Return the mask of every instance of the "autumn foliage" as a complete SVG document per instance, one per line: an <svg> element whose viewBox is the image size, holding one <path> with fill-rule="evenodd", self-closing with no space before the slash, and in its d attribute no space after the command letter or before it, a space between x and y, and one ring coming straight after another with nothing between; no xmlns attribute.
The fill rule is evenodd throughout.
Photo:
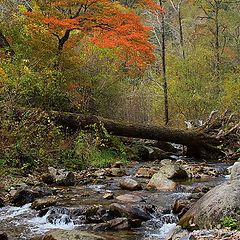
<svg viewBox="0 0 240 240"><path fill-rule="evenodd" d="M35 11L27 13L33 20L45 25L50 33L51 32L58 40L58 50L62 51L66 43L74 32L80 33L83 40L93 43L100 47L116 48L119 52L119 56L125 61L126 66L130 68L132 66L143 69L154 59L153 52L153 46L148 42L149 36L150 28L144 25L141 18L131 9L117 2L109 0L42 0L37 2L37 6ZM139 0L135 2L139 8L147 8L156 12L161 12L161 10L157 4L152 0Z"/></svg>

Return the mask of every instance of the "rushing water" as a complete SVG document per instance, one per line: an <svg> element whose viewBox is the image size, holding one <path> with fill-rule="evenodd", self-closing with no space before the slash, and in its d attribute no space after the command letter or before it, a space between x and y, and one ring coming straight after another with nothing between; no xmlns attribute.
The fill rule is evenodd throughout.
<svg viewBox="0 0 240 240"><path fill-rule="evenodd" d="M25 240L37 236L41 236L46 232L52 229L64 229L69 230L76 229L80 229L84 227L81 217L77 218L72 216L73 210L81 206L100 204L104 206L117 201L115 200L107 200L102 197L105 192L112 192L116 195L124 194L129 192L122 190L118 187L118 179L113 179L108 181L104 181L99 184L95 184L84 186L78 186L65 189L59 189L60 192L58 200L59 207L52 207L43 216L39 216L39 212L30 208L30 204L25 205L22 207L17 207L9 206L0 208L0 231L7 232L11 239ZM176 216L167 211L166 214L162 214L154 215L152 219L146 222L144 222L140 228L127 231L100 233L108 239L121 240L163 240L171 229L175 227L177 220ZM134 194L139 195L145 200L143 204L147 205L152 204L163 209L170 209L173 203L176 199L189 196L189 194L186 190L186 185L203 186L208 185L213 186L223 181L223 178L217 178L215 179L199 180L183 182L178 183L179 186L175 192L165 192L149 191L145 190L134 192Z"/></svg>

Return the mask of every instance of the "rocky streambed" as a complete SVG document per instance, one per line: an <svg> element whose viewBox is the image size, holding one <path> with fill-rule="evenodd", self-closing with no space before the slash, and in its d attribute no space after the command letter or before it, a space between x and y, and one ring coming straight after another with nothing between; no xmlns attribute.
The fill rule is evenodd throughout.
<svg viewBox="0 0 240 240"><path fill-rule="evenodd" d="M189 233L184 230L176 231L176 225L180 219L195 202L215 186L227 181L226 174L227 164L211 163L197 163L189 159L179 158L175 160L166 160L142 163L132 162L127 165L116 163L111 168L94 169L78 172L70 172L49 168L47 173L29 177L21 183L9 185L2 183L3 188L0 197L0 239L23 239L41 239L46 240L51 239L79 239L144 240L179 239L171 236L171 231L182 235L185 239L189 239ZM194 232L191 239L199 239L204 236L203 232ZM205 232L206 237L215 234ZM233 233L233 238L237 235Z"/></svg>

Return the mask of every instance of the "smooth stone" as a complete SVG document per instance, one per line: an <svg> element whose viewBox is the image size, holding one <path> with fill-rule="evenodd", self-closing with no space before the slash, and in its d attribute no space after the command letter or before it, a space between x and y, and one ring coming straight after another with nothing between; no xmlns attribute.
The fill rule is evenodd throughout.
<svg viewBox="0 0 240 240"><path fill-rule="evenodd" d="M155 174L154 174L147 185L147 188L150 189L156 189L162 191L172 191L176 189L176 183L171 180L168 179L165 175L160 172L159 172Z"/></svg>
<svg viewBox="0 0 240 240"><path fill-rule="evenodd" d="M142 202L143 200L143 198L142 197L131 194L123 194L125 195L120 195L115 198L118 200L124 202L133 203L138 202Z"/></svg>
<svg viewBox="0 0 240 240"><path fill-rule="evenodd" d="M142 188L141 184L139 184L136 180L128 178L128 179L121 180L120 183L120 187L125 190L133 191L137 190L141 190Z"/></svg>

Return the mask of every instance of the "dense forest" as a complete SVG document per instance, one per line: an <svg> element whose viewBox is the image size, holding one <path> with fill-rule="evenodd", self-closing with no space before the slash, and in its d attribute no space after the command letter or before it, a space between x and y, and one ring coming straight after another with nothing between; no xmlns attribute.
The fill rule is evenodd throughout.
<svg viewBox="0 0 240 240"><path fill-rule="evenodd" d="M123 1L82 1L78 0L64 1L53 1L1 0L0 46L1 52L0 72L1 84L1 145L2 159L14 159L21 165L25 162L20 158L32 158L37 162L58 152L58 158L65 154L72 154L73 142L77 136L62 136L63 131L49 121L45 110L96 115L125 122L185 127L184 121L201 122L214 110L222 111L238 111L240 99L239 59L240 55L240 42L239 11L240 5L238 1L164 1L156 2L149 0ZM20 122L13 117L14 109L25 108L29 113Z"/></svg>
<svg viewBox="0 0 240 240"><path fill-rule="evenodd" d="M0 0L0 240L60 240L64 239L107 240L175 240L179 239L206 240L240 239L240 121L240 1L235 0L41 0Z"/></svg>

